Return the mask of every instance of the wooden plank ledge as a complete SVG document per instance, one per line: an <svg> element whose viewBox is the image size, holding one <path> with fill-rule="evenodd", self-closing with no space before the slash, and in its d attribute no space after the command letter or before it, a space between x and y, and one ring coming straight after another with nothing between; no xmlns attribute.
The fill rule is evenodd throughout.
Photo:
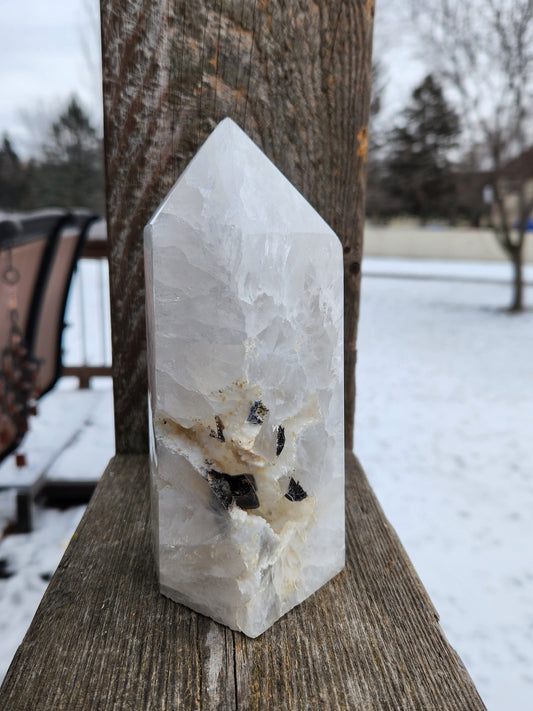
<svg viewBox="0 0 533 711"><path fill-rule="evenodd" d="M112 459L49 587L0 690L0 708L21 711L176 709L318 709L464 711L485 708L466 670L442 633L437 615L398 538L385 517L356 458L347 452L347 569L254 641L164 598L158 591L150 541L148 458L144 455L122 455Z"/></svg>

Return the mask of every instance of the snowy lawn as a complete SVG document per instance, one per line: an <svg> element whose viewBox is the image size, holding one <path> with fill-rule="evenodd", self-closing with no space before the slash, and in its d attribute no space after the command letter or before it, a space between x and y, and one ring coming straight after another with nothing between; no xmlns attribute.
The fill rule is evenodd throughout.
<svg viewBox="0 0 533 711"><path fill-rule="evenodd" d="M481 265L461 263L437 264L404 260L368 259L363 265L362 301L358 340L356 450L383 507L406 548L441 617L441 625L471 674L490 711L529 711L533 699L533 311L512 317L500 311L510 300L510 286L499 284L415 280L368 276L375 273L432 274L497 278L508 273L508 265ZM533 289L528 289L527 302L533 306Z"/></svg>
<svg viewBox="0 0 533 711"><path fill-rule="evenodd" d="M35 480L43 468L48 468L48 479L81 479L97 481L114 452L114 433L112 407L112 383L110 378L93 379L92 390L79 391L75 378L65 378L39 402L39 415L30 422L31 428L21 447L28 459L26 470L16 470L11 456L0 465L0 485L17 480L17 475L21 482ZM85 507L73 507L63 511L35 506L34 532L27 534L9 535L0 540L0 683L6 673L12 658L28 627L50 580L81 518ZM0 491L0 534L15 516L15 490ZM64 448L59 457L53 457L59 448Z"/></svg>
<svg viewBox="0 0 533 711"><path fill-rule="evenodd" d="M64 510L36 508L35 529L32 533L6 536L0 543L0 560L6 561L6 570L2 573L11 577L0 578L0 684L3 679L14 655L25 634L51 578L83 514L85 507L81 506Z"/></svg>
<svg viewBox="0 0 533 711"><path fill-rule="evenodd" d="M92 378L91 390L79 391L76 378L62 378L53 390L39 401L37 417L30 419L30 429L20 448L27 455L27 466L21 469L16 468L13 456L0 464L0 486L31 484L46 468L48 478L58 480L98 480L114 451L114 437L112 383L110 378ZM65 549L81 518L85 507L75 507L64 511L36 507L33 533L7 536L3 540L1 533L14 519L16 490L8 489L0 492L0 678L1 682L35 612L49 581L63 554ZM63 337L64 360L67 365L88 364L105 364L111 362L108 272L105 260L83 260L79 262L70 294L66 317L67 327Z"/></svg>

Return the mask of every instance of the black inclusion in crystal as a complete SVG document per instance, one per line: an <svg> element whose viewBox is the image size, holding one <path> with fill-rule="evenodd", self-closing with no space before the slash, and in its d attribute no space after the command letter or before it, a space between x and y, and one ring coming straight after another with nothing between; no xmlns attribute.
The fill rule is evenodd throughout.
<svg viewBox="0 0 533 711"><path fill-rule="evenodd" d="M228 476L215 471L213 470L208 473L208 481L213 492L224 508L228 509L233 502L233 496L230 485L226 478Z"/></svg>
<svg viewBox="0 0 533 711"><path fill-rule="evenodd" d="M215 495L226 509L234 503L242 509L254 509L259 507L260 503L256 493L256 486L255 479L252 474L231 475L211 469L208 473L208 481Z"/></svg>
<svg viewBox="0 0 533 711"><path fill-rule="evenodd" d="M224 426L224 425L219 415L215 416L215 420L217 428L217 437L220 441L225 442L225 438L223 434Z"/></svg>
<svg viewBox="0 0 533 711"><path fill-rule="evenodd" d="M283 450L285 443L285 435L284 428L281 424L277 428L277 436L276 451L276 455L279 456Z"/></svg>
<svg viewBox="0 0 533 711"><path fill-rule="evenodd" d="M263 424L264 418L268 413L268 408L260 400L256 400L251 404L248 416L246 422L254 424Z"/></svg>
<svg viewBox="0 0 533 711"><path fill-rule="evenodd" d="M286 498L294 502L298 502L304 500L308 495L302 487L299 482L296 481L291 477L288 491L285 495Z"/></svg>
<svg viewBox="0 0 533 711"><path fill-rule="evenodd" d="M260 503L256 493L256 486L254 477L250 474L244 474L242 475L234 476L230 477L230 485L235 498L235 502L240 508L247 509L254 509L259 507Z"/></svg>

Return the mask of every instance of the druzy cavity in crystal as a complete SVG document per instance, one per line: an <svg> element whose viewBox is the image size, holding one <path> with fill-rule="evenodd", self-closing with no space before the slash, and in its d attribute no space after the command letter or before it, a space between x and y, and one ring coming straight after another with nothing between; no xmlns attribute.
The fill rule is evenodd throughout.
<svg viewBox="0 0 533 711"><path fill-rule="evenodd" d="M152 524L161 591L170 598L254 638L338 573L344 565L343 315L342 248L334 233L301 195L236 124L226 118L211 134L146 227L145 246L150 406Z"/></svg>

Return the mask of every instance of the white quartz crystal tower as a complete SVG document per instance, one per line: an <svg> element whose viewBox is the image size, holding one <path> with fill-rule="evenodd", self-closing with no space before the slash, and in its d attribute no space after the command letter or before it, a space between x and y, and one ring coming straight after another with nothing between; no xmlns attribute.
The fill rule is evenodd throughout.
<svg viewBox="0 0 533 711"><path fill-rule="evenodd" d="M301 195L236 124L227 118L217 126L171 191L145 230L153 529L161 591L170 598L254 638L339 572L344 566L343 316L342 247L336 235Z"/></svg>

